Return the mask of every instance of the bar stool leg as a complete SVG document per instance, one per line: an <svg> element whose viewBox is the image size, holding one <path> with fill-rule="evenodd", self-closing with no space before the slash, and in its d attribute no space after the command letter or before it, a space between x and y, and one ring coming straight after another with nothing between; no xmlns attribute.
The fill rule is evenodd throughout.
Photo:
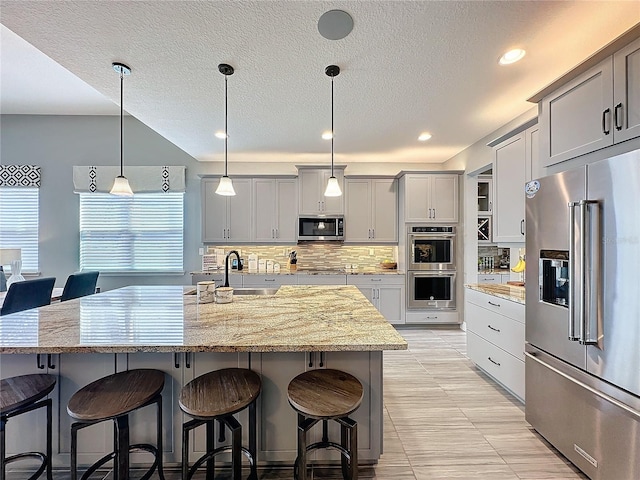
<svg viewBox="0 0 640 480"><path fill-rule="evenodd" d="M78 424L74 422L71 426L71 441L70 462L71 476L71 480L77 480L77 438Z"/></svg>
<svg viewBox="0 0 640 480"><path fill-rule="evenodd" d="M1 417L0 420L0 480L5 480L5 458L6 454L5 433L6 417Z"/></svg>
<svg viewBox="0 0 640 480"><path fill-rule="evenodd" d="M129 434L128 415L123 415L114 419L117 437L117 446L115 459L116 461L116 465L114 469L114 475L117 471L117 480L123 480L128 479L129 469Z"/></svg>
<svg viewBox="0 0 640 480"><path fill-rule="evenodd" d="M305 418L302 414L298 414L298 442L297 469L297 480L307 480L307 474L306 451L307 444L306 437Z"/></svg>
<svg viewBox="0 0 640 480"><path fill-rule="evenodd" d="M209 452L213 451L215 448L215 420L210 420L206 422L206 451ZM214 472L215 466L215 457L212 456L206 463L206 479L213 479L215 474ZM222 424L220 428L224 428Z"/></svg>
<svg viewBox="0 0 640 480"><path fill-rule="evenodd" d="M46 462L47 480L53 480L52 469L52 401L50 398L46 400L47 421L46 456Z"/></svg>
<svg viewBox="0 0 640 480"><path fill-rule="evenodd" d="M157 450L157 460L158 464L157 469L160 480L165 480L163 466L163 429L162 418L163 414L162 401L162 396L160 395L157 402L157 442L156 446Z"/></svg>
<svg viewBox="0 0 640 480"><path fill-rule="evenodd" d="M257 423L256 404L256 400L250 404L249 409L249 452L251 456L251 462L250 466L251 470L249 480L258 480L257 471Z"/></svg>
<svg viewBox="0 0 640 480"><path fill-rule="evenodd" d="M183 432L182 445L182 480L188 480L189 464L189 432L188 423L184 423L182 428Z"/></svg>
<svg viewBox="0 0 640 480"><path fill-rule="evenodd" d="M358 426L356 422L353 422L353 424L350 428L350 433L349 435L350 439L349 443L350 459L350 480L358 480L358 462L357 439L357 430Z"/></svg>

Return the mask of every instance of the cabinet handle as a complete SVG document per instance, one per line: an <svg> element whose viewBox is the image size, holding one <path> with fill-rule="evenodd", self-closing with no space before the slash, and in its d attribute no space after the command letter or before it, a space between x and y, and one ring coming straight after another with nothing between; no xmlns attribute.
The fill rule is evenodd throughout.
<svg viewBox="0 0 640 480"><path fill-rule="evenodd" d="M426 319L432 319L436 320L439 318L436 316L427 316Z"/></svg>
<svg viewBox="0 0 640 480"><path fill-rule="evenodd" d="M428 218L432 218L431 211L433 209L429 208L428 211L429 211L428 216Z"/></svg>
<svg viewBox="0 0 640 480"><path fill-rule="evenodd" d="M53 369L52 370L56 368L55 364L52 363L52 356L51 354L47 354L47 365L49 369Z"/></svg>
<svg viewBox="0 0 640 480"><path fill-rule="evenodd" d="M622 125L623 127L622 120L619 124L618 119L618 112L622 110L622 103L618 103L614 108L614 119L615 127L618 131L622 130Z"/></svg>
<svg viewBox="0 0 640 480"><path fill-rule="evenodd" d="M500 329L495 328L493 327L489 324L488 323L488 328L496 332L500 333Z"/></svg>
<svg viewBox="0 0 640 480"><path fill-rule="evenodd" d="M489 361L498 366L502 365L498 362L494 361L491 357L487 357Z"/></svg>
<svg viewBox="0 0 640 480"><path fill-rule="evenodd" d="M368 229L368 238L371 239L371 229Z"/></svg>
<svg viewBox="0 0 640 480"><path fill-rule="evenodd" d="M603 111L602 116L602 130L605 136L610 134L610 128L607 127L607 123L606 120L609 113L610 115L610 108L608 108Z"/></svg>
<svg viewBox="0 0 640 480"><path fill-rule="evenodd" d="M522 235L525 235L524 226L525 221L523 218L520 223L520 231Z"/></svg>
<svg viewBox="0 0 640 480"><path fill-rule="evenodd" d="M275 280L275 278L270 279L266 278L265 279L264 278L265 282L274 282Z"/></svg>
<svg viewBox="0 0 640 480"><path fill-rule="evenodd" d="M180 364L178 358L179 353L174 353L174 366L176 369L180 368Z"/></svg>
<svg viewBox="0 0 640 480"><path fill-rule="evenodd" d="M372 282L381 282L381 279L371 279Z"/></svg>
<svg viewBox="0 0 640 480"><path fill-rule="evenodd" d="M489 304L496 307L500 307L502 305L494 303L490 301L488 301Z"/></svg>
<svg viewBox="0 0 640 480"><path fill-rule="evenodd" d="M491 213L492 209L492 203L490 200L489 205L489 210Z"/></svg>
<svg viewBox="0 0 640 480"><path fill-rule="evenodd" d="M437 209L433 208L433 219L436 219L436 210Z"/></svg>
<svg viewBox="0 0 640 480"><path fill-rule="evenodd" d="M275 228L275 238L279 238L279 233L278 228Z"/></svg>
<svg viewBox="0 0 640 480"><path fill-rule="evenodd" d="M191 354L190 352L186 352L185 355L185 365L187 369L191 368Z"/></svg>
<svg viewBox="0 0 640 480"><path fill-rule="evenodd" d="M318 201L318 211L321 211L321 203L322 202Z"/></svg>
<svg viewBox="0 0 640 480"><path fill-rule="evenodd" d="M375 237L375 229L372 229L372 233L371 238L374 239Z"/></svg>
<svg viewBox="0 0 640 480"><path fill-rule="evenodd" d="M321 367L321 369L324 365L324 352L320 352L320 360L319 367Z"/></svg>
<svg viewBox="0 0 640 480"><path fill-rule="evenodd" d="M309 352L309 362L308 367L311 368L313 367L313 357L314 353L313 352Z"/></svg>
<svg viewBox="0 0 640 480"><path fill-rule="evenodd" d="M37 368L40 369L44 369L45 367L45 365L41 363L41 354L37 354Z"/></svg>

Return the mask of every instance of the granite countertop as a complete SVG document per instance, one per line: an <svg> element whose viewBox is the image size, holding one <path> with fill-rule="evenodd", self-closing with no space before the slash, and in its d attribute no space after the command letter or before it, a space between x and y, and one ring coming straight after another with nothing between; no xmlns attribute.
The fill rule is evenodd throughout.
<svg viewBox="0 0 640 480"><path fill-rule="evenodd" d="M371 268L345 269L308 269L302 268L295 270L290 270L285 268L276 273L271 273L252 271L245 269L239 272L236 270L230 271L229 274L238 275L293 275L297 274L310 275L404 275L406 272L395 269ZM219 270L199 271L190 272L191 275L213 275L224 274L224 269Z"/></svg>
<svg viewBox="0 0 640 480"><path fill-rule="evenodd" d="M0 339L0 353L82 353L183 352L282 352L313 351L374 351L407 349L407 343L355 286L293 286L281 286L275 295L253 296L235 296L231 304L197 304L195 295L183 295L194 287L172 286L131 286L4 316L1 320Z"/></svg>
<svg viewBox="0 0 640 480"><path fill-rule="evenodd" d="M525 304L525 287L505 284L468 284L464 287L474 290L501 298L518 303Z"/></svg>

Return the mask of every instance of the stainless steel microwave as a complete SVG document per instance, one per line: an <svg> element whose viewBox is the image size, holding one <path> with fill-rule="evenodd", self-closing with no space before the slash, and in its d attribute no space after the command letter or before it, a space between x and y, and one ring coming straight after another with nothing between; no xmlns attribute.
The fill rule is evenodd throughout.
<svg viewBox="0 0 640 480"><path fill-rule="evenodd" d="M304 241L344 241L344 216L301 216L298 220L298 230L297 239L299 242Z"/></svg>

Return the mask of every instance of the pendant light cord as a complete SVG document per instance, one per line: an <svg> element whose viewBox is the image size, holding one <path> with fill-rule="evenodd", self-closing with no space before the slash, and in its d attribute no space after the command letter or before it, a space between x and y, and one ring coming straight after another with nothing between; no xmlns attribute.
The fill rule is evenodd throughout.
<svg viewBox="0 0 640 480"><path fill-rule="evenodd" d="M227 167L227 148L228 136L227 119L228 115L227 100L228 102L227 95L227 81L228 79L226 74L225 77L225 170L224 177L228 176Z"/></svg>
<svg viewBox="0 0 640 480"><path fill-rule="evenodd" d="M121 169L120 176L124 176L123 173L123 79L124 75L122 67L120 70L120 82L121 86L120 91L121 89L120 102L120 143L120 159Z"/></svg>
<svg viewBox="0 0 640 480"><path fill-rule="evenodd" d="M335 138L334 129L334 78L332 75L331 80L331 177L335 176L334 175L334 136Z"/></svg>

